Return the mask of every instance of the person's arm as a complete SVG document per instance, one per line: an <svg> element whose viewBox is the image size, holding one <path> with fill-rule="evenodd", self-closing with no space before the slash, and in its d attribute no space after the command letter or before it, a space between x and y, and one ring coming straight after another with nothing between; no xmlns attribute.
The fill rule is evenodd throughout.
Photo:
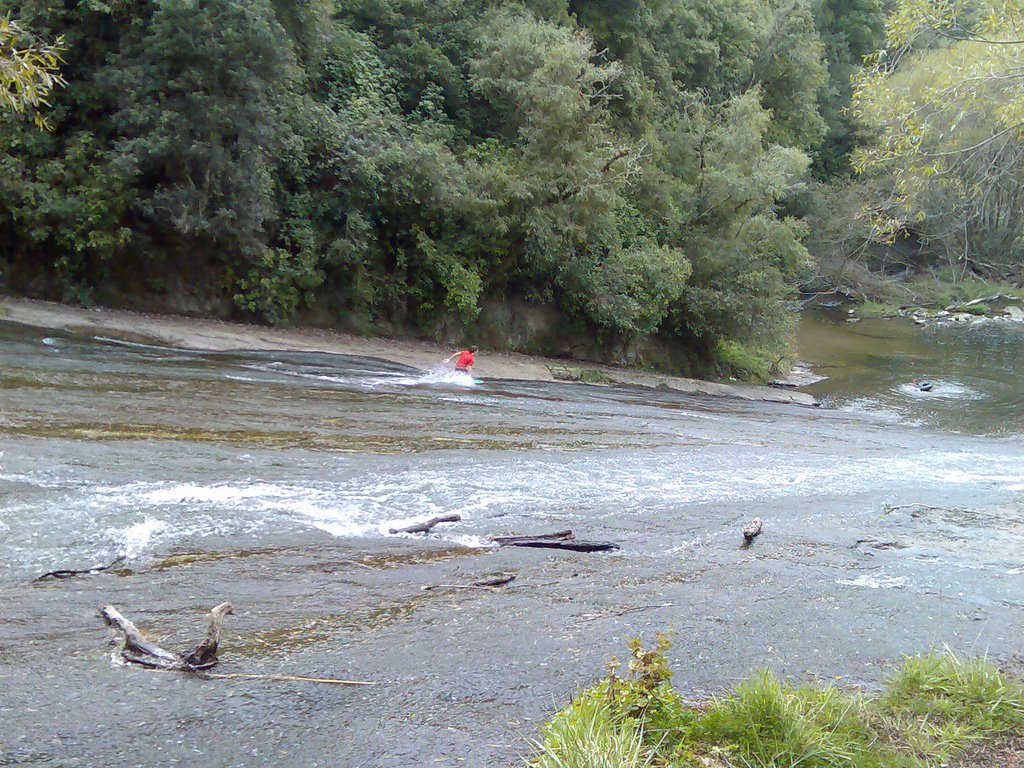
<svg viewBox="0 0 1024 768"><path fill-rule="evenodd" d="M471 363L470 365L466 366L465 371L466 369L466 373L472 376L472 371L473 367Z"/></svg>
<svg viewBox="0 0 1024 768"><path fill-rule="evenodd" d="M445 358L444 363L451 363L460 353L461 352L456 352L446 359Z"/></svg>

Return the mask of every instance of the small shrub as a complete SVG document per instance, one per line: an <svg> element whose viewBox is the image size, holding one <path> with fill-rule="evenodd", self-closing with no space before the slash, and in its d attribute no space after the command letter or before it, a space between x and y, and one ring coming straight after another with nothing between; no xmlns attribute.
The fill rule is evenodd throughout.
<svg viewBox="0 0 1024 768"><path fill-rule="evenodd" d="M895 305L873 301L866 301L857 307L857 312L861 317L868 318L887 318L899 316L899 308Z"/></svg>
<svg viewBox="0 0 1024 768"><path fill-rule="evenodd" d="M715 357L721 371L726 375L731 375L743 380L765 381L769 378L776 363L781 361L773 360L761 351L732 340L723 340L718 342L715 352Z"/></svg>

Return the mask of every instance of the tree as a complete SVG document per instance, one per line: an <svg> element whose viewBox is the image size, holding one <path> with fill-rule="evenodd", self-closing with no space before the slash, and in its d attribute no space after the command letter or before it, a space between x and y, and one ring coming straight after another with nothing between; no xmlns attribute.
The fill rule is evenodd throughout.
<svg viewBox="0 0 1024 768"><path fill-rule="evenodd" d="M822 116L828 127L825 138L815 154L815 171L819 177L828 179L851 174L850 156L854 148L864 142L865 131L850 112L852 93L852 78L858 72L865 57L879 49L884 41L883 29L885 18L881 0L818 0L815 6L815 18L829 71L828 81L820 96Z"/></svg>
<svg viewBox="0 0 1024 768"><path fill-rule="evenodd" d="M879 172L892 175L895 193L889 204L872 212L876 234L889 241L911 233L961 270L971 268L999 272L1001 267L1019 263L1022 255L1019 180L1024 168L1024 104L1019 95L1024 76L1024 42L1014 34L1024 20L1024 2L1013 0L944 1L902 0L897 3L888 23L886 46L857 81L854 97L855 114L865 123L876 127L878 137L855 155L855 167L862 173Z"/></svg>
<svg viewBox="0 0 1024 768"><path fill-rule="evenodd" d="M54 89L67 83L60 74L63 36L59 36L51 44L38 39L31 34L16 20L7 14L0 17L0 105L17 113L28 113L39 128L48 130L50 126L40 111L42 107L49 105L49 97Z"/></svg>

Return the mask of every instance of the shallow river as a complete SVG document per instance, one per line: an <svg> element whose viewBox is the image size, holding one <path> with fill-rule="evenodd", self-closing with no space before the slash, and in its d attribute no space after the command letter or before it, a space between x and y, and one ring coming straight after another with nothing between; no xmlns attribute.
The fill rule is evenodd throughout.
<svg viewBox="0 0 1024 768"><path fill-rule="evenodd" d="M718 689L760 665L803 679L846 679L873 686L896 656L941 645L1010 658L1024 627L1024 481L1020 335L1011 327L925 331L892 321L856 325L811 318L804 325L801 354L829 379L810 387L824 407L806 408L582 385L493 381L474 386L452 375L333 355L280 353L205 354L0 324L0 594L7 616L0 629L0 764L171 765L203 759L212 765L513 765L537 721L602 672L604 659L623 652L626 638L673 628L676 685L695 692ZM244 681L205 681L117 667L94 608L110 601L156 638L177 649L198 638L204 611L224 599L233 601L219 668L225 672L356 677L379 684L371 688ZM613 555L492 549L487 536L562 530L621 545ZM511 571L519 578L505 591L422 589ZM448 512L463 516L426 536L388 536L388 529ZM89 576L32 582L47 571L107 564L123 556L116 568ZM740 528L755 514L765 519L765 532L751 549L741 549ZM923 394L909 383L925 377L935 384Z"/></svg>

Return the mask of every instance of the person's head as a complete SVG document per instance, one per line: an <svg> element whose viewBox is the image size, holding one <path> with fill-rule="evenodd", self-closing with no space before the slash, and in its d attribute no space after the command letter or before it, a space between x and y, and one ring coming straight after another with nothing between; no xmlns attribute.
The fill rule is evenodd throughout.
<svg viewBox="0 0 1024 768"><path fill-rule="evenodd" d="M468 351L472 353L476 353L478 351L478 347L475 345L471 345L468 347Z"/></svg>

